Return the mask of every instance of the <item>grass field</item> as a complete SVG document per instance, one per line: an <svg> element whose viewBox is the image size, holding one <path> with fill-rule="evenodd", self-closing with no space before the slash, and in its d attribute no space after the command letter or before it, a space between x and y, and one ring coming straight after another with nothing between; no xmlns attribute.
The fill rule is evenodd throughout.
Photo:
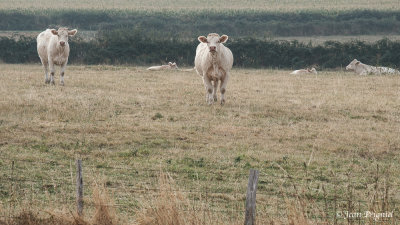
<svg viewBox="0 0 400 225"><path fill-rule="evenodd" d="M83 158L86 182L99 179L105 182L110 189L115 191L115 202L135 208L148 201L150 192L134 192L129 188L149 188L157 184L157 177L150 171L161 169L172 172L177 186L185 190L205 190L222 193L213 208L221 208L225 205L243 206L243 198L236 195L245 192L249 168L258 168L261 172L259 188L261 213L273 212L280 196L293 193L293 184L308 194L322 200L322 185L330 197L335 193L342 198L373 202L382 191L387 193L386 200L399 201L400 101L400 80L398 76L359 76L345 71L329 72L320 71L318 75L291 76L288 71L274 70L234 69L226 93L226 104L222 107L218 104L209 106L205 103L204 90L201 78L193 72L174 71L160 72L150 72L141 67L117 66L67 66L64 87L57 85L60 77L56 76L56 86L45 85L41 65L18 65L0 64L0 173L5 180L12 172L16 178L32 180L18 195L19 200L35 198L39 202L65 199L74 202L73 174L74 159ZM7 208L9 200L16 197L9 182L0 182L0 208ZM121 208L120 212L128 219L133 215ZM48 183L55 191L43 191ZM12 160L16 162L15 171L10 171ZM291 176L293 180L281 179L281 176ZM390 210L398 211L398 204ZM33 206L40 209L40 203Z"/></svg>
<svg viewBox="0 0 400 225"><path fill-rule="evenodd" d="M98 1L90 0L75 0L66 2L61 0L51 0L47 1L41 0L37 1L17 0L4 0L0 2L0 8L5 9L93 9L100 9L102 10L109 9L152 10L200 10L204 9L221 10L229 9L234 10L250 9L253 10L280 11L289 12L287 11L310 10L324 10L328 11L341 10L368 9L381 10L400 10L400 3L395 0L385 0L381 1L365 0L352 1L338 0L333 1L325 0L310 0L280 1L270 0L264 1L260 0L246 1L235 0L231 1L221 1L203 0L199 1L187 0L166 1L152 0L147 1L143 0L137 0L133 1L129 0Z"/></svg>

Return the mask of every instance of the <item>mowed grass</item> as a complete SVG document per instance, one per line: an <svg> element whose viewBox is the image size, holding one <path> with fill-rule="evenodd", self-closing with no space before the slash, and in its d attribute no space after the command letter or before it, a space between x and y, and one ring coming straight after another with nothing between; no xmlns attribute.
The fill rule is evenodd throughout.
<svg viewBox="0 0 400 225"><path fill-rule="evenodd" d="M18 65L0 64L0 170L4 181L11 177L32 182L17 197L13 190L17 184L10 181L0 184L0 196L4 209L11 198L45 201L57 200L74 201L74 159L83 158L85 183L99 179L115 192L116 203L133 208L147 201L157 180L157 170L172 171L178 187L183 189L214 193L218 203L215 208L233 207L242 210L248 172L251 167L261 170L259 188L261 213L276 211L280 197L294 192L293 185L317 198L322 195L322 185L331 198L335 193L340 199L347 199L351 188L354 200L369 201L372 193L382 187L388 190L389 200L399 201L400 103L400 77L392 75L382 76L361 76L345 71L329 72L320 71L318 75L294 76L283 70L255 69L233 69L226 93L226 103L223 107L217 103L208 107L205 101L205 92L201 78L194 72L173 71L151 72L142 67L122 66L67 66L64 86L60 86L58 72L55 86L45 85L41 65ZM269 217L281 217L280 213ZM41 204L34 204L33 209ZM133 216L122 209L129 216Z"/></svg>
<svg viewBox="0 0 400 225"><path fill-rule="evenodd" d="M338 0L333 1L325 0L304 0L286 1L265 0L244 1L238 0L226 1L203 0L199 1L187 0L163 1L157 0L137 0L133 1L127 0L115 0L111 2L104 0L99 1L89 0L72 0L67 2L60 0L41 0L37 1L17 0L2 0L0 4L1 9L86 9L107 10L105 9L138 10L152 10L156 11L165 10L170 10L174 11L179 10L231 10L249 10L278 11L287 12L303 10L322 10L327 11L365 9L382 10L399 10L400 6L399 2L395 0L385 0L381 1L365 0L352 1Z"/></svg>

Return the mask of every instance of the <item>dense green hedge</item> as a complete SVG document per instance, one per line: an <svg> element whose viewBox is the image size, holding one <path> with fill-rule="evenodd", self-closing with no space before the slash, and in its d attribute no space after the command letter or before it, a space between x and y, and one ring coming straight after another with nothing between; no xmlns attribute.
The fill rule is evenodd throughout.
<svg viewBox="0 0 400 225"><path fill-rule="evenodd" d="M352 59L356 58L369 65L382 65L394 67L400 67L400 42L383 39L374 43L369 43L358 41L353 41L344 43L329 41L321 45L315 46L294 41L269 41L250 38L228 40L227 46L232 50L235 60L235 66L248 67L298 68L317 64L322 68L333 68L346 66ZM191 41L184 41L176 39L154 39L143 36L140 32L127 32L120 30L112 32L104 32L96 41L86 42L74 39L70 41L71 51L69 62L81 64L124 64L143 65L164 63L170 61L175 61L180 65L192 66L198 41L195 39ZM39 62L36 50L36 39L25 37L18 41L7 38L0 38L0 60L7 63L24 63Z"/></svg>
<svg viewBox="0 0 400 225"><path fill-rule="evenodd" d="M390 12L365 10L342 12L323 12L301 11L296 13L241 11L227 11L219 12L213 11L181 12L123 11L68 10L52 11L22 11L0 10L0 30L34 30L38 31L50 27L66 26L83 30L107 30L124 28L128 30L135 29L141 29L146 35L186 38L191 38L215 32L237 37L255 37L262 38L272 36L301 36L324 35L339 35L400 34L400 11L394 11Z"/></svg>

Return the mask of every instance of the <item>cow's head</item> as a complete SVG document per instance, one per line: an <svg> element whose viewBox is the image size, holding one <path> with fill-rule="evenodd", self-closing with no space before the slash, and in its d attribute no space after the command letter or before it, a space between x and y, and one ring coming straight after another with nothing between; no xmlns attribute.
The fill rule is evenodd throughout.
<svg viewBox="0 0 400 225"><path fill-rule="evenodd" d="M67 28L62 27L57 30L53 29L51 31L53 35L57 35L58 37L58 41L57 45L63 47L68 43L68 37L70 36L74 36L77 32L77 30L76 29L69 31L68 28Z"/></svg>
<svg viewBox="0 0 400 225"><path fill-rule="evenodd" d="M178 67L175 61L174 63L170 62L169 62L168 65L169 65L171 69L178 69Z"/></svg>
<svg viewBox="0 0 400 225"><path fill-rule="evenodd" d="M311 73L317 74L317 70L313 67L312 68L307 70Z"/></svg>
<svg viewBox="0 0 400 225"><path fill-rule="evenodd" d="M359 63L361 62L356 59L354 59L350 64L346 66L346 70L355 70L357 65L361 64Z"/></svg>
<svg viewBox="0 0 400 225"><path fill-rule="evenodd" d="M208 34L207 38L204 36L199 36L198 39L200 42L205 43L208 45L209 50L211 53L215 53L219 51L220 47L220 43L224 43L228 40L228 36L226 35L222 35L221 38L218 34L214 33L209 33L211 34Z"/></svg>

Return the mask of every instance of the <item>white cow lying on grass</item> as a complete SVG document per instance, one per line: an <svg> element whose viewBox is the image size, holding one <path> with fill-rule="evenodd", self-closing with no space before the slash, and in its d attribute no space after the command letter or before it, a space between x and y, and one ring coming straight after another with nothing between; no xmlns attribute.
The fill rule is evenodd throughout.
<svg viewBox="0 0 400 225"><path fill-rule="evenodd" d="M221 37L215 33L210 33L207 37L203 36L199 36L198 39L200 43L197 47L196 51L195 62L195 69L198 74L203 77L203 81L206 91L206 102L211 105L213 101L217 101L217 93L218 83L220 80L221 106L226 102L224 96L226 89L227 83L229 79L230 73L233 63L233 55L229 48L225 47L222 43L225 43L228 39L228 35L222 35Z"/></svg>
<svg viewBox="0 0 400 225"><path fill-rule="evenodd" d="M166 70L173 69L178 69L177 65L174 61L174 63L169 62L168 65L154 66L147 68L147 70L154 71Z"/></svg>
<svg viewBox="0 0 400 225"><path fill-rule="evenodd" d="M195 70L195 67L188 69L182 69L179 71L190 72Z"/></svg>
<svg viewBox="0 0 400 225"><path fill-rule="evenodd" d="M309 68L305 69L296 70L290 73L291 74L308 74L312 73L317 74L317 72L315 68L314 67L310 69Z"/></svg>
<svg viewBox="0 0 400 225"><path fill-rule="evenodd" d="M346 65L346 70L352 70L356 73L360 75L364 75L373 74L377 75L382 74L400 74L400 72L397 70L391 68L385 67L378 67L367 65L362 63L356 59L354 59L347 67Z"/></svg>
<svg viewBox="0 0 400 225"><path fill-rule="evenodd" d="M64 86L64 76L65 68L67 64L70 50L68 42L68 37L73 36L77 33L76 29L70 31L66 28L62 27L57 30L53 29L48 29L40 33L37 37L37 50L45 71L45 83L55 84L54 77L55 70L54 65L57 65L61 66L60 77L60 84ZM48 71L50 68L50 79L48 76Z"/></svg>

